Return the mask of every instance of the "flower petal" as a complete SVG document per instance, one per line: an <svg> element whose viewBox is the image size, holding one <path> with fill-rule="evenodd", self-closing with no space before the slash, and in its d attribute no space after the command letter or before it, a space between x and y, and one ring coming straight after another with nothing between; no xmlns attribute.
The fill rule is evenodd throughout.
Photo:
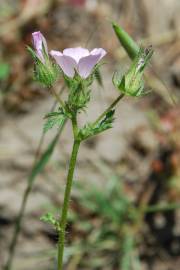
<svg viewBox="0 0 180 270"><path fill-rule="evenodd" d="M53 49L50 53L52 57L56 60L57 63L61 68L65 74L69 77L73 78L75 73L75 69L77 68L77 65L74 59L68 56L64 55L59 51L54 51Z"/></svg>
<svg viewBox="0 0 180 270"><path fill-rule="evenodd" d="M90 53L90 55L99 55L100 53L100 57L99 62L107 53L104 49L100 48L97 48L93 49Z"/></svg>
<svg viewBox="0 0 180 270"><path fill-rule="evenodd" d="M72 57L76 62L77 64L81 58L89 55L89 50L81 47L77 47L75 48L68 48L63 50L63 53L64 55Z"/></svg>
<svg viewBox="0 0 180 270"><path fill-rule="evenodd" d="M98 62L101 56L100 54L95 54L97 55L91 55L81 58L78 65L78 71L79 75L83 78L87 78L90 75L93 68Z"/></svg>
<svg viewBox="0 0 180 270"><path fill-rule="evenodd" d="M43 54L43 45L45 50L45 51L48 56L48 49L46 40L40 31L38 31L33 33L32 34L33 40L33 44L36 51L37 55L42 62L44 63L45 61Z"/></svg>

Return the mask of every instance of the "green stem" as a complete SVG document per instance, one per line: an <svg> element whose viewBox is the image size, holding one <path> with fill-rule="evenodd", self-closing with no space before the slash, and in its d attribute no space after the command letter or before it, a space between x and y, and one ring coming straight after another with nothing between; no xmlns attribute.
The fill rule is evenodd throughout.
<svg viewBox="0 0 180 270"><path fill-rule="evenodd" d="M163 204L165 205L161 204L153 205L148 206L143 209L143 212L150 213L165 211L168 211L178 209L180 208L180 203L171 203L167 204Z"/></svg>
<svg viewBox="0 0 180 270"><path fill-rule="evenodd" d="M122 94L119 95L112 103L104 112L100 115L94 123L93 125L96 126L94 125L98 124L99 121L104 118L109 111L113 109L116 105L124 96L123 92Z"/></svg>
<svg viewBox="0 0 180 270"><path fill-rule="evenodd" d="M62 101L58 93L57 94L53 87L51 88L50 89L50 90L52 94L55 98L62 108L65 108L64 102Z"/></svg>
<svg viewBox="0 0 180 270"><path fill-rule="evenodd" d="M78 152L80 144L80 141L75 139L74 142L71 156L70 161L68 173L66 186L65 191L63 206L61 216L59 223L59 229L60 227L58 238L58 270L62 270L63 264L63 257L65 241L65 233L67 221L67 216L70 198L71 191L73 179L74 171L76 163L77 157Z"/></svg>
<svg viewBox="0 0 180 270"><path fill-rule="evenodd" d="M78 134L78 131L77 118L75 114L72 118L72 125L74 138L76 138Z"/></svg>

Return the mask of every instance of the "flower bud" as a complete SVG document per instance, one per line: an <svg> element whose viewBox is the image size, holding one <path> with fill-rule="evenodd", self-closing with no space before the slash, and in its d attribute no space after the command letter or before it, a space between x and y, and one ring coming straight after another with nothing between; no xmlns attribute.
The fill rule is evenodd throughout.
<svg viewBox="0 0 180 270"><path fill-rule="evenodd" d="M35 62L34 70L34 74L35 80L39 82L45 86L49 87L53 85L57 78L59 73L59 67L55 64L50 61L48 53L48 49L46 41L43 35L39 31L37 32L32 33L34 49L27 47L29 51Z"/></svg>
<svg viewBox="0 0 180 270"><path fill-rule="evenodd" d="M56 64L49 62L51 61L48 61L44 64L41 63L43 62L37 62L35 65L34 74L35 72L35 79L39 82L45 86L50 87L52 86L57 79L58 76L60 71L59 72L59 68Z"/></svg>
<svg viewBox="0 0 180 270"><path fill-rule="evenodd" d="M41 62L45 64L46 60L48 57L48 49L46 40L40 31L39 31L32 33L33 43L34 48L37 56Z"/></svg>
<svg viewBox="0 0 180 270"><path fill-rule="evenodd" d="M117 75L117 73L113 78L113 82L116 87L122 92L126 95L133 96L140 96L144 95L144 84L143 75L145 67L147 66L153 53L152 47L150 45L149 47L144 49L140 47L138 54L135 58L129 70L123 77L119 79Z"/></svg>

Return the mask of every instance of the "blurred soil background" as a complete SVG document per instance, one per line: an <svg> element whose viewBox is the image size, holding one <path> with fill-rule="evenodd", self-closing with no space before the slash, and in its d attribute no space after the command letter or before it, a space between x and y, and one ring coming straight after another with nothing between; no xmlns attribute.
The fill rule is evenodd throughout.
<svg viewBox="0 0 180 270"><path fill-rule="evenodd" d="M111 26L111 21L116 21L141 45L153 45L155 51L152 62L146 77L147 90L152 90L148 95L140 99L124 98L117 108L114 128L88 141L81 146L71 203L67 236L67 245L65 261L67 270L83 269L162 270L180 270L180 212L177 208L166 211L150 211L135 218L126 217L126 210L163 203L180 203L180 109L178 101L180 90L180 0L174 0L98 0L0 0L0 146L0 262L1 268L5 262L16 216L20 206L23 193L42 131L44 114L50 110L54 102L48 91L32 80L33 70L33 62L26 49L26 45L31 45L31 33L40 30L47 39L49 50L77 46L86 46L90 49L96 47L102 47L107 50L106 64L102 66L103 88L94 83L90 108L85 116L93 120L118 94L111 82L113 72L118 69L124 71L130 62L125 52L118 42ZM67 124L60 139L58 146L43 173L37 177L27 208L12 270L53 269L56 242L58 237L50 226L40 221L40 216L51 210L58 216L58 208L61 204L71 146L71 127ZM45 148L56 132L56 128L47 134L43 147ZM56 91L61 87L59 82Z"/></svg>

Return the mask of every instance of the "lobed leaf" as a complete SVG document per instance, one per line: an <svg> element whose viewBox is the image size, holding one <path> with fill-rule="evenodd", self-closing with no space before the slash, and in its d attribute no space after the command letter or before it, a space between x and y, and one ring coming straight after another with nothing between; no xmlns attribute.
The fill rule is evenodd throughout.
<svg viewBox="0 0 180 270"><path fill-rule="evenodd" d="M56 125L60 127L63 125L64 121L66 118L66 117L63 113L62 111L58 112L53 112L46 115L45 118L47 119L45 123L43 128L43 132L45 133L50 129L54 127Z"/></svg>

